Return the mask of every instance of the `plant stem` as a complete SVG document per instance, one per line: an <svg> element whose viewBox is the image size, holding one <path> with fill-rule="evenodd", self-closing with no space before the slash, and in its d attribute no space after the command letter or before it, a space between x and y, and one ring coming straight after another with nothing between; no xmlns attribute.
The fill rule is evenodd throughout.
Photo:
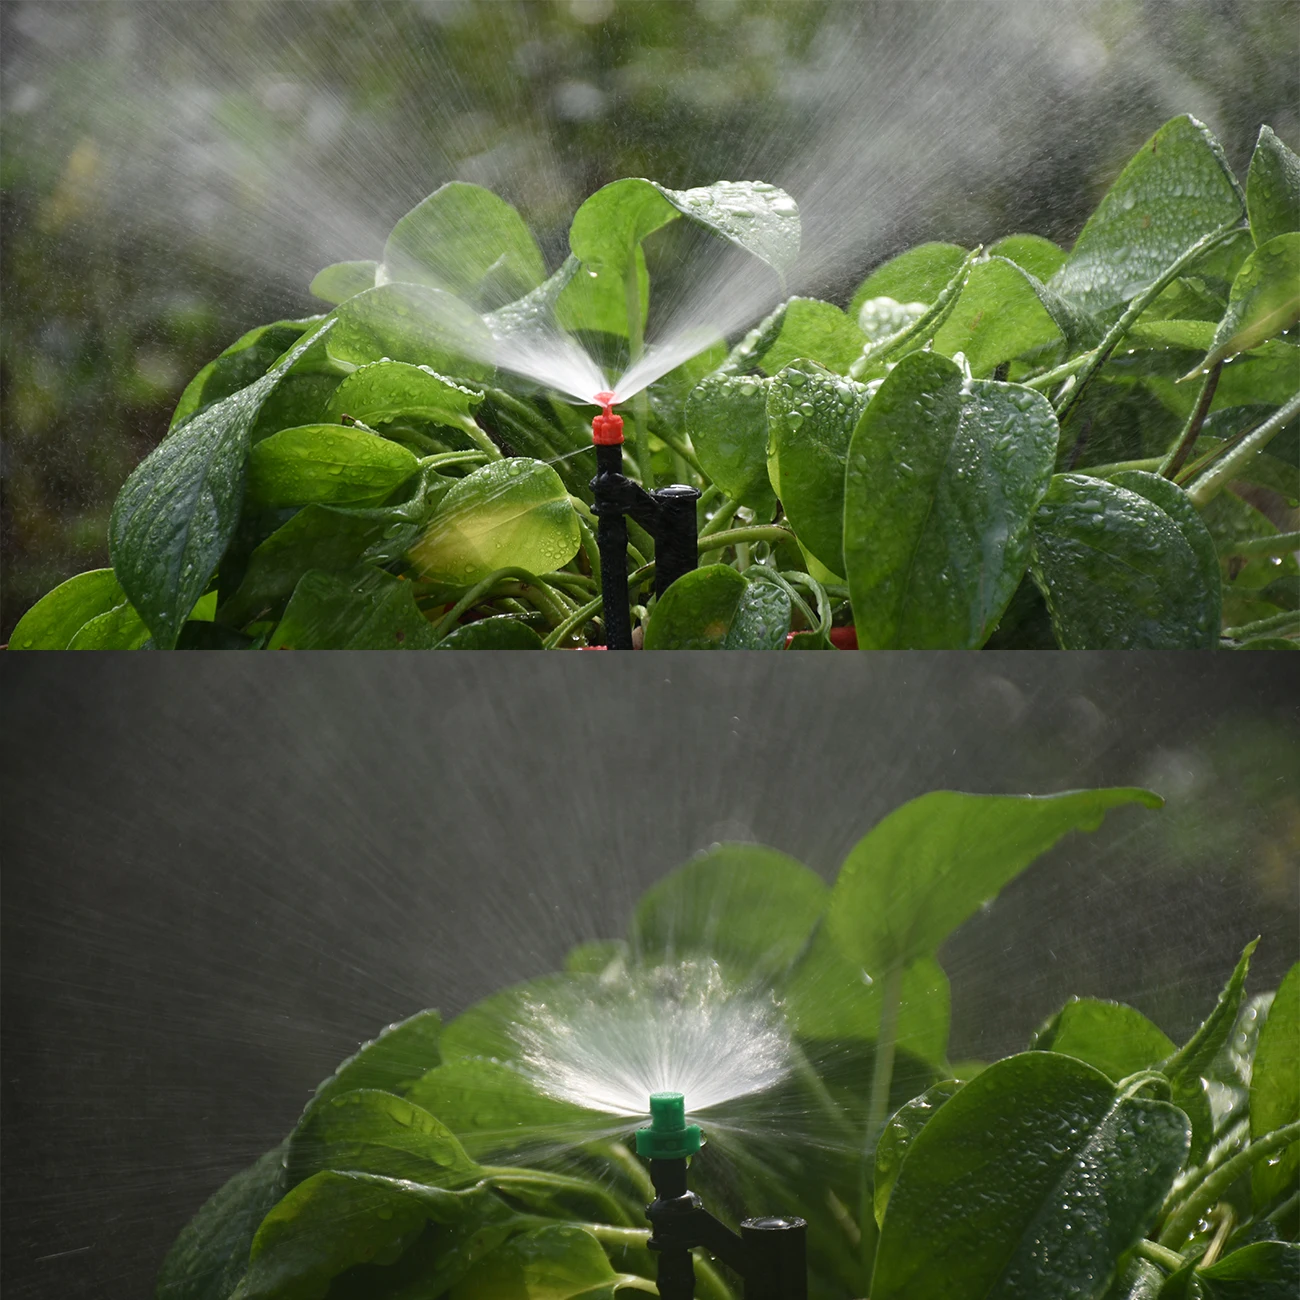
<svg viewBox="0 0 1300 1300"><path fill-rule="evenodd" d="M1219 1220L1214 1236L1197 1265L1198 1269L1210 1267L1219 1256L1236 1222L1236 1213L1230 1205L1222 1201L1213 1212Z"/></svg>
<svg viewBox="0 0 1300 1300"><path fill-rule="evenodd" d="M738 545L760 542L769 542L776 544L785 541L794 540L794 534L788 530L776 525L762 525L737 528L699 537L699 548L701 553Z"/></svg>
<svg viewBox="0 0 1300 1300"><path fill-rule="evenodd" d="M866 1121L866 1134L861 1166L859 1211L864 1250L869 1242L874 1249L874 1204L870 1194L875 1149L889 1113L889 1103L894 1062L903 970L901 963L895 963L883 978L880 1020L876 1042ZM864 1257L864 1263L869 1266L871 1261Z"/></svg>
<svg viewBox="0 0 1300 1300"><path fill-rule="evenodd" d="M1300 1191L1296 1191L1288 1198L1266 1216L1267 1221L1280 1224L1289 1214L1294 1213L1300 1203Z"/></svg>
<svg viewBox="0 0 1300 1300"><path fill-rule="evenodd" d="M1182 431L1157 470L1160 475L1173 480L1187 459L1198 438L1213 399L1220 378L1223 362L1211 367L1206 373L1195 404Z"/></svg>
<svg viewBox="0 0 1300 1300"><path fill-rule="evenodd" d="M660 430L655 435L678 456L683 460L703 477L707 477L694 452L684 441Z"/></svg>
<svg viewBox="0 0 1300 1300"><path fill-rule="evenodd" d="M1298 393L1197 480L1188 491L1192 504L1202 509L1230 481L1281 431L1300 410L1300 393Z"/></svg>
<svg viewBox="0 0 1300 1300"><path fill-rule="evenodd" d="M1158 1240L1161 1245L1173 1248L1181 1244L1191 1235L1199 1221L1226 1192L1232 1184L1262 1158L1300 1138L1300 1121L1295 1121L1259 1138L1216 1169L1199 1185L1168 1220Z"/></svg>
<svg viewBox="0 0 1300 1300"><path fill-rule="evenodd" d="M535 590L541 585L536 576L521 568L508 567L495 571L473 586L452 606L434 628L435 639L439 641L448 635L460 617L504 579L513 578ZM550 609L543 609L543 613L554 614L551 622L562 621L563 614L557 611L553 602L549 602L543 597L543 603L549 603Z"/></svg>
<svg viewBox="0 0 1300 1300"><path fill-rule="evenodd" d="M700 536L707 536L722 530L734 517L739 507L738 503L729 499L715 511L700 530Z"/></svg>
<svg viewBox="0 0 1300 1300"><path fill-rule="evenodd" d="M1284 631L1300 620L1300 611L1284 611L1276 615L1241 626L1222 629L1221 638L1242 641L1277 631Z"/></svg>
<svg viewBox="0 0 1300 1300"><path fill-rule="evenodd" d="M1221 554L1241 556L1282 556L1300 549L1300 532L1290 532L1224 544Z"/></svg>
<svg viewBox="0 0 1300 1300"><path fill-rule="evenodd" d="M1131 327L1148 307L1187 266L1211 248L1224 241L1241 228L1237 220L1201 238L1176 259L1155 281L1132 300L1128 307L1091 353L1088 360L1079 372L1075 382L1057 409L1058 424L1063 428L1069 416L1077 406L1088 385Z"/></svg>
<svg viewBox="0 0 1300 1300"><path fill-rule="evenodd" d="M1056 367L1039 375L1023 380L1024 386L1043 391L1049 390L1063 380L1077 373L1093 358L1097 348L1080 354Z"/></svg>
<svg viewBox="0 0 1300 1300"><path fill-rule="evenodd" d="M1187 1262L1181 1255L1148 1239L1141 1239L1133 1249L1137 1256L1146 1259L1171 1273L1176 1271Z"/></svg>
<svg viewBox="0 0 1300 1300"><path fill-rule="evenodd" d="M543 645L544 649L554 649L599 612L603 607L603 596L598 595L559 624L544 640Z"/></svg>
<svg viewBox="0 0 1300 1300"><path fill-rule="evenodd" d="M467 419L462 427L467 434L484 453L492 460L500 460L504 458L500 449L491 438L475 421Z"/></svg>
<svg viewBox="0 0 1300 1300"><path fill-rule="evenodd" d="M481 463L487 458L484 452L478 451L457 451L434 454L424 457L419 462L420 468L428 468L437 469L447 465Z"/></svg>

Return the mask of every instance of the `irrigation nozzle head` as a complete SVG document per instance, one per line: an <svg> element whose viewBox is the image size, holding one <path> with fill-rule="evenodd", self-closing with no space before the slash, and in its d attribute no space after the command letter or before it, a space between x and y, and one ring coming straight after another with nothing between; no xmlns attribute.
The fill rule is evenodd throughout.
<svg viewBox="0 0 1300 1300"><path fill-rule="evenodd" d="M596 446L615 446L623 444L623 422L621 417L613 413L612 408L616 396L613 392L605 391L594 395L594 401L602 406L602 413L593 418L592 424L593 442Z"/></svg>
<svg viewBox="0 0 1300 1300"><path fill-rule="evenodd" d="M651 1124L636 1131L636 1153L644 1159L663 1160L685 1159L697 1153L703 1145L701 1130L697 1125L686 1123L684 1096L678 1092L660 1092L651 1094L649 1099Z"/></svg>

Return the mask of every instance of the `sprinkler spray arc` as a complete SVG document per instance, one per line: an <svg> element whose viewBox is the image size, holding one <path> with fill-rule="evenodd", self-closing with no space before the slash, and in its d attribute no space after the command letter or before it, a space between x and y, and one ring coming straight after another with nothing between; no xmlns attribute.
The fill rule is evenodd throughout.
<svg viewBox="0 0 1300 1300"><path fill-rule="evenodd" d="M636 1153L648 1162L656 1197L645 1210L653 1231L648 1246L659 1254L657 1285L662 1300L692 1300L696 1286L691 1250L703 1247L743 1278L745 1300L807 1300L806 1221L793 1217L766 1216L742 1220L739 1235L709 1213L687 1186L687 1162L704 1144L699 1126L686 1123L683 1094L662 1091L650 1095L651 1125L635 1131Z"/></svg>
<svg viewBox="0 0 1300 1300"><path fill-rule="evenodd" d="M677 578L697 567L698 527L695 505L701 494L696 488L678 483L650 492L623 473L623 420L611 410L617 396L607 391L596 394L594 400L604 408L592 421L592 436L597 458L597 474L590 484L594 496L593 511L598 518L597 541L601 564L603 613L607 649L633 649L627 570L627 516L633 519L655 540L655 591L660 597Z"/></svg>

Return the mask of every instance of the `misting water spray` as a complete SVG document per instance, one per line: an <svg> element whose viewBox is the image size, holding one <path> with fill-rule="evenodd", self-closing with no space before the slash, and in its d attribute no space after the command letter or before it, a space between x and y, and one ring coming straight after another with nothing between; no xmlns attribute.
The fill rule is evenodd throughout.
<svg viewBox="0 0 1300 1300"><path fill-rule="evenodd" d="M653 1231L648 1246L658 1254L657 1284L661 1300L693 1300L695 1286L692 1249L703 1248L742 1276L745 1300L807 1300L806 1222L800 1218L771 1216L744 1219L738 1235L707 1211L687 1185L688 1162L705 1143L699 1126L686 1123L684 1096L679 1092L660 1092L649 1095L651 1125L636 1130L636 1153L648 1162L656 1197L645 1210Z"/></svg>
<svg viewBox="0 0 1300 1300"><path fill-rule="evenodd" d="M598 519L597 542L600 553L605 641L608 649L632 649L632 635L627 573L627 516L639 524L655 541L655 591L660 596L677 578L696 568L698 551L696 503L701 494L697 489L680 483L649 492L623 473L623 420L611 410L617 399L613 392L598 392L593 399L604 408L592 421L592 433L597 459L597 476L590 482L594 497L593 510Z"/></svg>

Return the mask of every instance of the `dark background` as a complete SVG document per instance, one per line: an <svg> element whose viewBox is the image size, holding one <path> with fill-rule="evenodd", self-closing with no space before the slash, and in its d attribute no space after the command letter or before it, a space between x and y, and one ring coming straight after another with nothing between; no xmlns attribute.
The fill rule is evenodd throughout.
<svg viewBox="0 0 1300 1300"><path fill-rule="evenodd" d="M933 788L1042 793L1089 784L1144 782L1168 797L1165 811L1118 810L1095 836L1071 836L958 933L941 955L953 983L953 1059L1011 1052L1072 992L1130 1000L1178 1038L1204 1015L1245 940L1262 933L1250 988L1271 988L1297 955L1297 861L1300 857L1300 683L1282 655L881 655L804 657L796 674L780 656L399 656L5 657L4 670L3 975L3 1279L8 1297L144 1297L173 1235L223 1180L284 1135L318 1079L381 1025L431 1004L450 1014L497 986L553 968L573 941L621 932L628 906L644 886L718 838L752 838L795 854L829 878L854 842L898 802Z"/></svg>

